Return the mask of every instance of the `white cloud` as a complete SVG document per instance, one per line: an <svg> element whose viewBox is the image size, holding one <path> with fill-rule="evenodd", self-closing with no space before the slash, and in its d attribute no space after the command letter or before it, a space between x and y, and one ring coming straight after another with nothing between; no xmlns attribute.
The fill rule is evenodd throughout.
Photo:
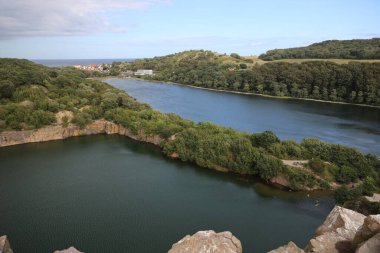
<svg viewBox="0 0 380 253"><path fill-rule="evenodd" d="M109 16L107 11L129 9L142 9L147 8L155 4L165 3L170 0L0 0L0 38L27 36L71 35L80 35L87 34L99 31L107 31L111 30L118 31L125 30L125 27L121 27L114 24L110 24L108 20Z"/></svg>

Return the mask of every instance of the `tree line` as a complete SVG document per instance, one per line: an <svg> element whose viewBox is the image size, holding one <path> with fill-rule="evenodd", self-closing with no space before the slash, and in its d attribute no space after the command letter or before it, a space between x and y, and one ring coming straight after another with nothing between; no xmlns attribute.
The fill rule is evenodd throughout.
<svg viewBox="0 0 380 253"><path fill-rule="evenodd" d="M306 98L330 101L355 103L359 104L380 105L380 63L365 63L351 62L347 64L338 64L326 61L312 61L300 63L272 62L260 65L247 62L243 60L239 63L227 61L214 53L207 51L188 51L182 53L149 59L138 60L124 65L125 69L147 68L155 70L155 75L149 78L160 81L167 81L209 88L278 96L283 96L299 98Z"/></svg>
<svg viewBox="0 0 380 253"><path fill-rule="evenodd" d="M270 50L265 53L260 55L259 58L263 60L269 61L285 59L308 59L306 58L319 59L380 59L380 38L375 38L371 39L340 40L332 40L324 41L319 43L315 43L305 47L301 47L284 49L278 49Z"/></svg>

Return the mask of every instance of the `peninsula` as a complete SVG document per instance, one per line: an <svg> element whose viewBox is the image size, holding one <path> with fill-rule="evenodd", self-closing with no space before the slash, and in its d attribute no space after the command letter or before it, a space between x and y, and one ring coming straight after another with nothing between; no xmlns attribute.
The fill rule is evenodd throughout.
<svg viewBox="0 0 380 253"><path fill-rule="evenodd" d="M315 190L335 190L338 203L362 201L361 196L370 195L378 190L380 162L376 156L369 154L365 155L352 148L340 145L326 143L314 138L304 139L300 144L290 140L281 141L274 133L267 131L260 133L244 133L205 122L196 124L173 114L166 114L153 110L150 106L140 103L125 93L97 80L87 79L84 72L71 68L49 68L24 60L0 59L0 93L1 97L0 112L0 146L5 146L33 142L61 139L73 136L104 133L125 135L131 138L152 143L162 148L163 153L172 158L195 163L201 167L222 171L257 177L266 182L294 190L310 191ZM379 212L376 203L368 209L372 212Z"/></svg>

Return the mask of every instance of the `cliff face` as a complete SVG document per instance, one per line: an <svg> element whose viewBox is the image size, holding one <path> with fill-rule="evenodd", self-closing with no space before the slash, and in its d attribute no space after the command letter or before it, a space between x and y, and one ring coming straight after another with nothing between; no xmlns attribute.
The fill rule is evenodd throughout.
<svg viewBox="0 0 380 253"><path fill-rule="evenodd" d="M131 133L128 129L120 125L101 119L93 122L82 129L79 127L71 124L67 127L58 126L50 126L42 128L36 130L18 131L8 131L0 133L0 147L22 144L36 142L40 142L65 139L70 137L79 136L99 134L105 133L108 134L117 134L129 137L130 138L154 144L159 146L162 139L158 136L147 135L142 132L135 134Z"/></svg>

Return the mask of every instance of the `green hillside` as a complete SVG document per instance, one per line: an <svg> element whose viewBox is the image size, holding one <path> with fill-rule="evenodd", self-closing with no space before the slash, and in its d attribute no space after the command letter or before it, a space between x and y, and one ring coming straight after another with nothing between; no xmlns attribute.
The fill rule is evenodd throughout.
<svg viewBox="0 0 380 253"><path fill-rule="evenodd" d="M351 62L347 64L340 64L328 61L309 61L294 63L278 61L259 64L253 59L248 59L235 54L229 55L219 54L209 51L187 51L167 56L143 59L128 63L117 63L113 65L117 72L140 69L151 69L155 70L155 75L147 78L159 81L167 81L207 88L226 90L283 97L288 97L312 99L339 102L373 105L380 105L380 62L369 63L359 62Z"/></svg>

